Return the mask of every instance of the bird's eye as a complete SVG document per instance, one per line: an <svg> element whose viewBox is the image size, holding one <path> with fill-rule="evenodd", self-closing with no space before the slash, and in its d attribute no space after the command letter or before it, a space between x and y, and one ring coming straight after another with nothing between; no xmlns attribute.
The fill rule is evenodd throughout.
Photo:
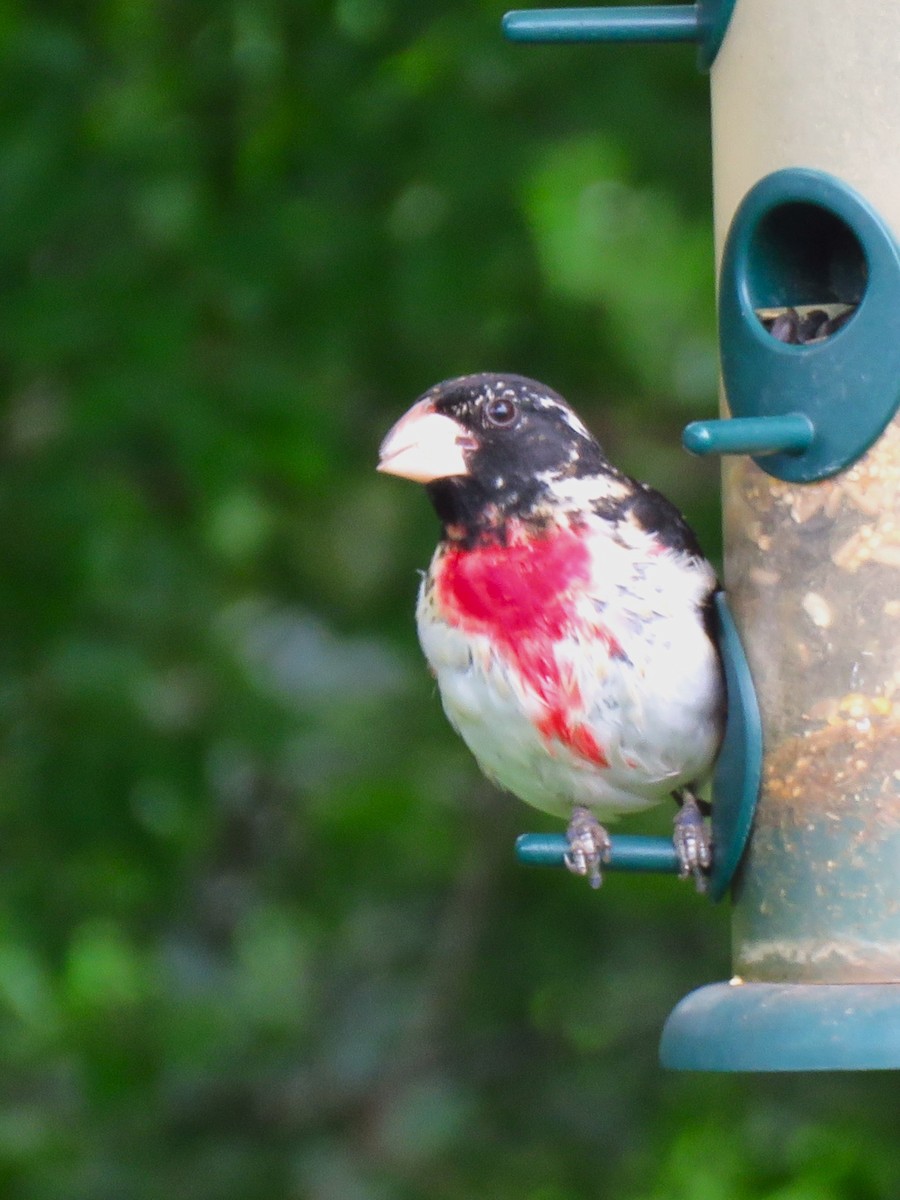
<svg viewBox="0 0 900 1200"><path fill-rule="evenodd" d="M485 407L485 417L491 425L501 428L510 426L515 420L518 414L517 408L514 402L507 398L499 397L490 401Z"/></svg>

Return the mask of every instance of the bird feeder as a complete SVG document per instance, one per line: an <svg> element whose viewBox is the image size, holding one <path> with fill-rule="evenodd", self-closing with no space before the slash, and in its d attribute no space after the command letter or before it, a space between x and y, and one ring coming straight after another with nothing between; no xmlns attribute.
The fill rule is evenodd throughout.
<svg viewBox="0 0 900 1200"><path fill-rule="evenodd" d="M712 899L732 894L734 978L692 992L673 1010L662 1034L661 1061L672 1068L729 1071L899 1068L900 1062L900 320L900 180L895 152L900 131L900 10L879 0L820 0L815 9L778 0L708 0L701 4L509 13L503 22L507 36L517 40L694 40L711 79L714 201L723 418L689 424L683 442L695 454L724 454L725 597L718 611L730 704L726 739L714 778ZM674 869L654 839L614 839L613 864L627 869ZM550 862L559 847L527 836L520 840L520 858Z"/></svg>

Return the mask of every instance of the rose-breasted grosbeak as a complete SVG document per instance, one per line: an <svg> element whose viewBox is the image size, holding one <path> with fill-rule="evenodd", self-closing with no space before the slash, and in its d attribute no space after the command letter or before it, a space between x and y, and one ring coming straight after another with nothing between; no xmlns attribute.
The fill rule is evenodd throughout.
<svg viewBox="0 0 900 1200"><path fill-rule="evenodd" d="M569 820L567 866L597 884L611 843L599 820L652 806L671 793L678 802L674 840L684 876L693 875L700 888L710 863L710 842L692 785L709 770L721 739L725 703L720 658L711 634L711 600L718 582L691 529L665 497L612 467L595 439L559 395L540 383L512 374L477 374L442 382L425 393L390 431L381 446L379 470L424 483L444 532L420 589L417 610L418 637L437 680L446 714L491 780L538 808Z"/></svg>

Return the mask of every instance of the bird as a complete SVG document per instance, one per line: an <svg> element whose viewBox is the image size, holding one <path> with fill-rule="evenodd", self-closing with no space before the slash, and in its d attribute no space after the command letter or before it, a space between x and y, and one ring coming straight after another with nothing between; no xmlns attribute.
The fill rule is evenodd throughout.
<svg viewBox="0 0 900 1200"><path fill-rule="evenodd" d="M720 584L692 529L664 495L617 469L563 397L541 382L511 373L478 373L448 379L428 389L392 427L380 445L378 471L423 484L441 525L441 537L419 589L415 613L419 642L438 686L444 712L490 781L533 807L567 821L565 866L598 888L612 849L606 823L675 798L673 841L681 875L705 890L713 852L707 805L697 788L712 767L722 738L726 706L722 666L714 632L713 601Z"/></svg>

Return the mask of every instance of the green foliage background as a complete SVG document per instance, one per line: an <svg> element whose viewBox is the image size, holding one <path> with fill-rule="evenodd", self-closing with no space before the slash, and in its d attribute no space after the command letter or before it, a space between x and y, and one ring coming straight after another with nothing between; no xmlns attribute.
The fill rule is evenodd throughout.
<svg viewBox="0 0 900 1200"><path fill-rule="evenodd" d="M620 464L670 492L717 550L717 475L678 451L680 425L713 409L715 368L706 85L686 48L513 48L498 33L502 7L483 0L117 0L80 4L0 5L0 325L4 403L0 436L0 773L0 1195L11 1200L273 1200L414 1200L428 1198L687 1200L873 1200L897 1196L896 1085L889 1076L722 1078L661 1073L655 1040L668 1009L689 987L728 975L727 917L670 880L613 879L599 896L572 879L516 868L513 836L547 823L487 788L445 723L413 638L412 595L437 531L421 492L373 473L377 443L390 422L432 381L463 371L507 368L543 378L575 401Z"/></svg>

